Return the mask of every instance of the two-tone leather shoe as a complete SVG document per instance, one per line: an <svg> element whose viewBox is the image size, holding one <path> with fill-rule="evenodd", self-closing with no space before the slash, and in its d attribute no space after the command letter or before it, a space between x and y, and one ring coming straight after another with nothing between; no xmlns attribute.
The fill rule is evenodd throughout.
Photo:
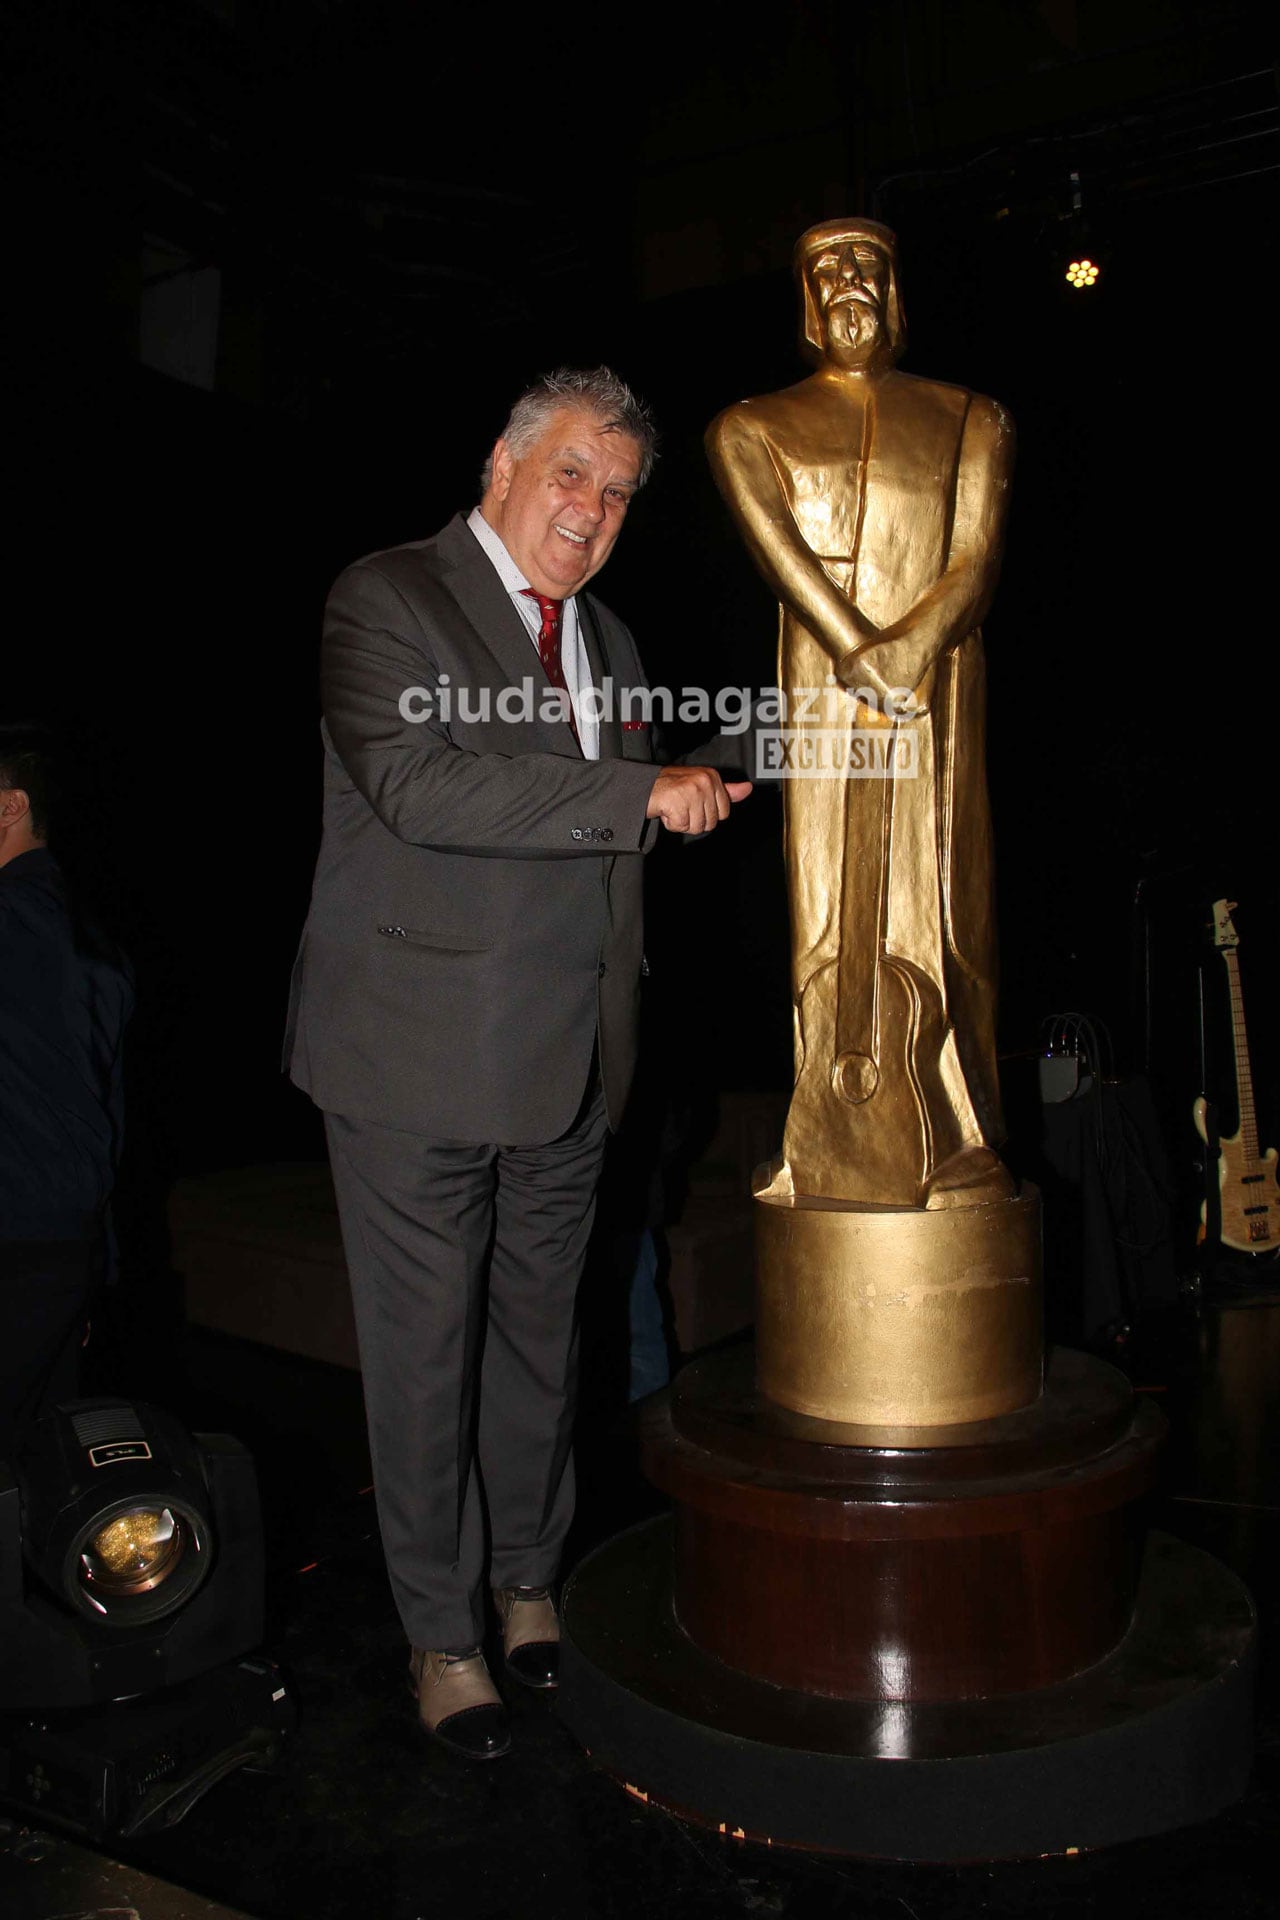
<svg viewBox="0 0 1280 1920"><path fill-rule="evenodd" d="M502 1631L505 1668L512 1677L526 1687L545 1690L557 1687L559 1677L559 1621L549 1587L518 1587L494 1588L494 1601Z"/></svg>
<svg viewBox="0 0 1280 1920"><path fill-rule="evenodd" d="M472 1760L488 1760L504 1756L511 1748L510 1727L506 1710L489 1674L484 1657L478 1648L460 1653L435 1652L411 1647L409 1674L410 1689L416 1697L421 1726L434 1740L451 1751Z"/></svg>

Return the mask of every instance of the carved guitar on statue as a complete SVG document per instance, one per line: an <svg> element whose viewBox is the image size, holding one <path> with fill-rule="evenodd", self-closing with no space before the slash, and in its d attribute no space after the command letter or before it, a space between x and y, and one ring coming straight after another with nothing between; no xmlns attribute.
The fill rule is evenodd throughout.
<svg viewBox="0 0 1280 1920"><path fill-rule="evenodd" d="M1277 1149L1260 1153L1237 951L1239 942L1230 914L1236 903L1218 900L1213 906L1214 942L1223 955L1229 982L1238 1112L1238 1133L1218 1141L1222 1244L1257 1254L1280 1249L1280 1199L1277 1192ZM1208 1145L1207 1100L1202 1096L1194 1102L1195 1124ZM1207 1217L1207 1200L1201 1209L1202 1237Z"/></svg>

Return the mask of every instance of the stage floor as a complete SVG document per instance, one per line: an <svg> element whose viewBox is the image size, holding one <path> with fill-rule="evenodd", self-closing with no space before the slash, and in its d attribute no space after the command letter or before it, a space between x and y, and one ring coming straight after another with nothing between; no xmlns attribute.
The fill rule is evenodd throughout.
<svg viewBox="0 0 1280 1920"><path fill-rule="evenodd" d="M295 1687L302 1723L282 1767L272 1776L235 1775L218 1785L174 1831L113 1850L130 1872L81 1848L55 1845L34 1859L21 1821L0 1828L0 1910L15 1920L109 1911L157 1920L232 1911L262 1920L411 1920L453 1915L469 1920L630 1920L630 1916L749 1915L876 1920L962 1920L967 1916L1230 1915L1236 1920L1275 1912L1275 1837L1280 1821L1280 1690L1268 1642L1280 1616L1280 1288L1218 1296L1144 1333L1130 1361L1137 1386L1153 1393L1173 1425L1159 1525L1214 1553L1251 1584L1263 1619L1262 1697L1254 1781L1241 1803L1205 1825L1101 1852L1011 1864L914 1868L776 1850L697 1830L627 1794L573 1743L544 1696L514 1697L515 1754L493 1767L469 1768L419 1738L404 1685L405 1652L383 1573L367 1468L358 1377L348 1370L197 1330L175 1336L166 1402L197 1427L235 1432L257 1453L269 1524L271 1647ZM578 1556L660 1507L634 1468L614 1370L589 1364L578 1455L582 1498L572 1547Z"/></svg>

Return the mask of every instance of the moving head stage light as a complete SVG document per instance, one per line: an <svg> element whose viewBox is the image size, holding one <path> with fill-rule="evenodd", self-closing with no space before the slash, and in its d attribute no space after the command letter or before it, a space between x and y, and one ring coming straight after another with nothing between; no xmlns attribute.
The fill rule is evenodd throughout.
<svg viewBox="0 0 1280 1920"><path fill-rule="evenodd" d="M68 1403L33 1427L8 1466L0 1461L0 1791L91 1834L172 1823L206 1787L234 1766L271 1755L294 1720L292 1707L270 1662L240 1659L260 1644L263 1627L263 1544L256 1480L250 1453L229 1435L190 1435L172 1415L145 1404L101 1399Z"/></svg>
<svg viewBox="0 0 1280 1920"><path fill-rule="evenodd" d="M246 1449L226 1435L190 1436L174 1417L148 1405L102 1400L72 1403L37 1423L6 1476L0 1466L0 1707L62 1708L116 1699L182 1681L256 1647L262 1636L263 1568L261 1528L254 1466Z"/></svg>

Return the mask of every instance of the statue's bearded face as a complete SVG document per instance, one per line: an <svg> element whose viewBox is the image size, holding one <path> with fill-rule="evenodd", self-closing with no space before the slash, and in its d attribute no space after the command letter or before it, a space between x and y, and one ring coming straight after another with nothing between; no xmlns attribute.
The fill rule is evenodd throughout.
<svg viewBox="0 0 1280 1920"><path fill-rule="evenodd" d="M824 354L839 365L853 368L865 366L885 337L887 302L891 268L887 253L873 241L861 238L835 242L816 251L804 268L816 310L821 319Z"/></svg>

